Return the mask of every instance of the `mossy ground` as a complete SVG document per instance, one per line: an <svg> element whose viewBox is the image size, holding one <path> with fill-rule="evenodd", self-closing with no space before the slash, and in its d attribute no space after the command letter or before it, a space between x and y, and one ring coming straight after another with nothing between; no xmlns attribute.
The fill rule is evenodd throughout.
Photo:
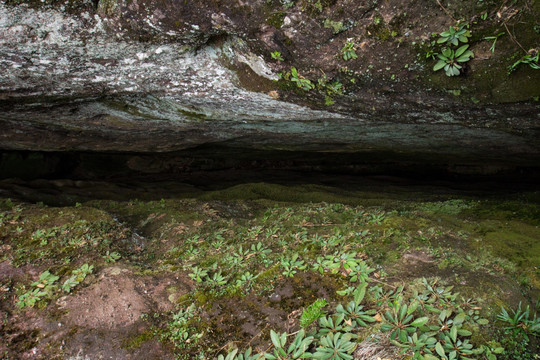
<svg viewBox="0 0 540 360"><path fill-rule="evenodd" d="M221 351L236 347L243 349L250 346L259 351L267 350L270 330L292 332L299 329L298 322L304 308L323 297L330 303L327 310L348 301L351 295L338 295L337 290L346 292L358 285L345 264L351 259L371 268L366 306L383 315L386 306L381 295L403 285L408 297L423 286L421 279L444 286L454 286L453 293L461 293L454 301L474 302L481 315L491 322L487 325L475 325L472 340L478 346L492 342L512 344L496 319L501 306L515 309L520 302L536 308L540 289L540 209L538 193L523 194L501 199L482 199L456 196L412 199L402 195L348 191L319 186L291 186L260 184L246 184L219 191L192 193L180 198L151 201L125 201L93 200L77 206L58 208L3 199L0 205L0 263L5 271L0 277L2 304L0 312L6 321L0 332L6 343L1 349L5 358L14 358L36 349L41 356L51 358L77 354L76 328L65 334L64 346L58 341L47 347L41 346L39 339L50 339L57 330L43 325L49 321L62 322L66 314L59 310L58 303L92 287L114 272L110 268L130 269L125 276L151 278L191 277L188 291L180 292L176 286L165 285L173 311L163 311L150 304L137 329L117 332L126 355L150 342L160 341L166 352L178 358L214 358ZM34 289L33 282L46 270L60 277L58 284L63 283L73 271L85 263L94 265L94 274L75 287L71 293L62 293L58 285L32 307L17 307L18 297ZM532 335L523 349L532 357L537 349L538 339ZM376 322L366 333L379 334L380 323ZM180 311L192 306L193 312L186 315ZM515 359L509 350L505 358Z"/></svg>

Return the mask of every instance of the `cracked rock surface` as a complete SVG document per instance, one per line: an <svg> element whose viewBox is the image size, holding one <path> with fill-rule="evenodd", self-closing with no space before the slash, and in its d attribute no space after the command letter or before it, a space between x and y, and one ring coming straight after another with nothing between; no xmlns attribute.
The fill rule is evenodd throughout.
<svg viewBox="0 0 540 360"><path fill-rule="evenodd" d="M300 3L290 9L261 1L226 4L201 0L189 5L183 2L101 1L96 6L84 1L75 11L66 4L54 0L49 7L0 2L0 148L7 150L69 151L167 152L214 144L246 148L290 150L422 153L444 157L495 159L513 162L516 156L525 164L534 163L540 155L538 141L539 104L527 100L536 90L501 105L495 91L487 94L474 80L484 63L471 64L471 74L459 82L470 81L471 91L483 100L480 104L471 103L444 93L453 83L427 83L433 65L416 63L412 35L420 35L421 24L409 23L403 33L395 31L399 41L371 39L373 20L394 25L401 6L411 11L422 9L394 0L390 5L356 7L349 13L339 12L340 8L355 7L351 1L335 1L319 13L301 7ZM347 79L339 69L350 68L357 80L349 85L333 106L325 107L323 95L283 89L275 80L293 64L313 80L322 73L346 83ZM359 61L340 64L339 53L343 40L357 39ZM419 22L433 26L433 19L440 20L441 30L448 20L436 7L426 9L427 18ZM502 83L509 89L520 76L533 83L539 76L535 73L526 72ZM343 25L342 33L333 33L323 20L341 18ZM280 49L286 63L277 63L269 57L270 50ZM383 52L402 52L408 51L404 58L392 59ZM384 68L400 76L399 81L389 80ZM277 13L282 21L279 25L268 24ZM403 69L403 61L411 62L413 71Z"/></svg>

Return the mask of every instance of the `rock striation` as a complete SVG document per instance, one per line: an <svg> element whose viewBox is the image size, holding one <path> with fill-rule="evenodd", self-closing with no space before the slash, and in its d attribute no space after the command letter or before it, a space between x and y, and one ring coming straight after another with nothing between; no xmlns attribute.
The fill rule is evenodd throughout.
<svg viewBox="0 0 540 360"><path fill-rule="evenodd" d="M479 8L442 9L435 3L392 1L383 2L335 1L179 1L108 0L79 2L46 1L42 2L2 1L0 12L0 149L9 150L161 153L214 145L245 149L332 152L419 154L443 162L491 161L530 166L537 165L540 157L539 71L523 65L510 75L507 71L508 64L502 62L518 48L510 36L502 37L494 53L485 50L490 44L479 35L471 39L471 48L476 54L463 75L452 79L432 71L433 61L424 55L432 32L444 31L458 14L467 14L471 24L478 21ZM323 87L302 91L292 81L279 79L293 67L314 84L337 82L343 86L339 94L332 94L331 106L324 105L329 93ZM520 20L531 26L519 34L526 48L539 44L533 30L535 10L534 5ZM353 41L358 58L345 62L340 52L345 42ZM506 25L488 8L492 23L478 26L477 34ZM284 61L270 58L271 51L279 51ZM502 18L509 23L517 19L503 12Z"/></svg>

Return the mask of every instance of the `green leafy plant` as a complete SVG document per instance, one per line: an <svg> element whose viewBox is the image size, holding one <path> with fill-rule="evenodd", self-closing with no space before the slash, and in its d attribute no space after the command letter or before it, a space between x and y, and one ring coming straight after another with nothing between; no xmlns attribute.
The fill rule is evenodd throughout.
<svg viewBox="0 0 540 360"><path fill-rule="evenodd" d="M38 288L25 293L20 296L18 301L17 304L20 308L22 308L27 306L32 307L42 298L47 295L47 293Z"/></svg>
<svg viewBox="0 0 540 360"><path fill-rule="evenodd" d="M218 272L214 273L211 277L207 277L206 281L210 286L215 287L221 286L226 284L227 283L227 279L222 273L220 269Z"/></svg>
<svg viewBox="0 0 540 360"><path fill-rule="evenodd" d="M319 77L317 85L318 89L325 95L325 105L328 106L332 105L336 102L333 99L334 96L338 96L343 94L343 84L339 80L335 80L331 82L327 79L326 75L322 75L324 76L320 78Z"/></svg>
<svg viewBox="0 0 540 360"><path fill-rule="evenodd" d="M54 284L59 278L60 277L52 274L47 270L41 274L39 280L31 284L31 285L43 290L46 292L48 292L52 290L54 286Z"/></svg>
<svg viewBox="0 0 540 360"><path fill-rule="evenodd" d="M121 255L117 252L116 251L110 252L109 249L103 257L107 263L113 263L120 259L121 257Z"/></svg>
<svg viewBox="0 0 540 360"><path fill-rule="evenodd" d="M530 49L529 52L520 59L513 64L509 69L509 73L513 72L520 64L526 64L530 66L532 69L540 70L540 53L539 49Z"/></svg>
<svg viewBox="0 0 540 360"><path fill-rule="evenodd" d="M76 279L76 277L74 276L72 276L65 280L65 281L62 285L62 290L65 292L70 293L72 289L76 287L79 283Z"/></svg>
<svg viewBox="0 0 540 360"><path fill-rule="evenodd" d="M325 96L325 104L326 106L330 106L335 104L335 101L329 96Z"/></svg>
<svg viewBox="0 0 540 360"><path fill-rule="evenodd" d="M350 40L348 40L345 44L341 51L343 59L346 61L353 59L357 59L358 57L355 51L355 43Z"/></svg>
<svg viewBox="0 0 540 360"><path fill-rule="evenodd" d="M391 304L391 308L384 313L384 318L386 323L381 325L381 330L385 332L391 331L390 338L392 341L397 339L403 343L407 341L407 333L412 333L416 331L416 329L426 324L430 318L426 317L422 317L415 319L413 314L416 310L419 304L415 301L410 305L403 303L403 297L399 297Z"/></svg>
<svg viewBox="0 0 540 360"><path fill-rule="evenodd" d="M273 330L271 330L270 335L274 350L272 353L264 353L264 358L271 360L288 360L309 358L312 356L307 351L314 339L312 336L305 337L305 331L302 329L297 333L295 338L287 348L287 334L285 333L278 334Z"/></svg>
<svg viewBox="0 0 540 360"><path fill-rule="evenodd" d="M297 273L297 270L304 270L306 267L305 262L299 259L299 255L300 254L296 253L289 258L283 258L280 263L284 270L282 274L288 277L290 277L295 276L293 275Z"/></svg>
<svg viewBox="0 0 540 360"><path fill-rule="evenodd" d="M466 43L468 42L468 38L471 37L471 33L467 28L466 24L463 24L455 26L450 26L448 30L440 33L440 37L437 41L438 44L445 43L450 45L458 46L459 42Z"/></svg>
<svg viewBox="0 0 540 360"><path fill-rule="evenodd" d="M367 323L375 322L375 318L371 315L376 315L376 310L363 310L363 305L359 305L354 301L350 301L345 308L342 304L337 305L336 312L344 314L347 320L359 326L368 327Z"/></svg>
<svg viewBox="0 0 540 360"><path fill-rule="evenodd" d="M437 342L437 339L427 334L422 334L419 336L416 332L411 335L407 336L407 341L403 342L399 342L395 340L391 340L392 343L402 349L399 351L403 354L407 354L411 355L413 360L440 360L434 356L430 348L434 347Z"/></svg>
<svg viewBox="0 0 540 360"><path fill-rule="evenodd" d="M376 321L372 315L376 315L376 310L364 310L362 305L360 305L364 298L366 291L367 283L363 283L353 291L354 300L348 303L345 308L341 303L336 308L336 313L340 314L344 314L346 321L359 326L367 327L367 323L372 323Z"/></svg>
<svg viewBox="0 0 540 360"><path fill-rule="evenodd" d="M245 289L248 290L252 287L254 280L260 275L254 275L249 272L246 272L242 274L240 279L236 280L236 285Z"/></svg>
<svg viewBox="0 0 540 360"><path fill-rule="evenodd" d="M455 51L450 49L443 50L441 54L437 54L439 61L435 65L433 69L435 72L444 68L445 72L447 76L456 76L460 74L460 69L462 69L460 63L464 63L470 60L474 55L471 50L467 50L469 45L463 45Z"/></svg>
<svg viewBox="0 0 540 360"><path fill-rule="evenodd" d="M72 271L73 275L63 282L62 286L62 290L68 293L85 279L87 275L91 274L93 271L93 265L84 264L79 268Z"/></svg>
<svg viewBox="0 0 540 360"><path fill-rule="evenodd" d="M220 249L224 244L224 239L222 238L217 238L216 236L216 240L214 240L211 244L211 246L215 249Z"/></svg>
<svg viewBox="0 0 540 360"><path fill-rule="evenodd" d="M43 246L47 245L50 238L54 237L55 233L56 232L52 229L42 230L44 229L37 229L32 235L32 239L36 241L40 241L40 245Z"/></svg>
<svg viewBox="0 0 540 360"><path fill-rule="evenodd" d="M359 260L357 264L352 268L350 270L346 270L348 273L350 282L355 282L359 281L361 283L366 282L368 279L370 274L376 270L374 269L369 267L363 260Z"/></svg>
<svg viewBox="0 0 540 360"><path fill-rule="evenodd" d="M303 76L299 75L298 71L295 67L291 67L290 78L291 81L295 83L297 87L303 90L307 91L311 90L315 88L314 84L308 79L304 78Z"/></svg>
<svg viewBox="0 0 540 360"><path fill-rule="evenodd" d="M19 301L18 299L17 305L21 308L28 306L32 307L39 301L46 296L50 295L57 288L55 283L59 278L59 276L53 275L47 270L41 274L38 281L32 283L31 286L36 287L36 289L31 290L19 296Z"/></svg>
<svg viewBox="0 0 540 360"><path fill-rule="evenodd" d="M439 341L437 342L435 346L436 353L444 360L464 360L471 359L471 356L474 355L473 345L469 341L468 339L462 339L458 337L459 329L458 325L453 325L449 332L442 333Z"/></svg>
<svg viewBox="0 0 540 360"><path fill-rule="evenodd" d="M260 360L264 358L265 357L261 354L252 354L252 348L250 347L243 353L239 353L239 349L235 349L230 352L225 356L220 354L217 359L218 360Z"/></svg>
<svg viewBox="0 0 540 360"><path fill-rule="evenodd" d="M516 310L511 310L510 314L505 308L501 308L501 312L497 315L497 319L507 324L504 329L512 332L513 334L522 333L528 341L528 334L533 334L540 337L540 318L537 318L536 314L530 319L530 309L529 304L523 311L521 301Z"/></svg>
<svg viewBox="0 0 540 360"><path fill-rule="evenodd" d="M338 333L342 332L344 333L352 331L353 327L352 328L352 323L346 322L345 319L346 314L342 313L338 313L330 316L324 316L319 319L319 326L320 328L318 334L319 335L323 336L329 333Z"/></svg>
<svg viewBox="0 0 540 360"><path fill-rule="evenodd" d="M373 213L370 213L368 216L367 222L371 224L381 225L386 216L384 212L377 212Z"/></svg>
<svg viewBox="0 0 540 360"><path fill-rule="evenodd" d="M280 2L285 9L288 9L294 6L296 2L296 0L280 0Z"/></svg>
<svg viewBox="0 0 540 360"><path fill-rule="evenodd" d="M504 32L502 32L494 36L488 36L483 38L483 40L493 41L491 46L490 49L491 52L494 53L497 40L499 40L497 39L506 33Z"/></svg>
<svg viewBox="0 0 540 360"><path fill-rule="evenodd" d="M250 254L250 250L249 249L245 249L244 251L242 244L232 255L242 260L247 260L247 258Z"/></svg>
<svg viewBox="0 0 540 360"><path fill-rule="evenodd" d="M350 333L328 333L325 337L321 338L319 346L313 356L314 359L321 360L352 360L353 358L352 353L358 344L352 340L355 339L355 335Z"/></svg>
<svg viewBox="0 0 540 360"><path fill-rule="evenodd" d="M325 299L317 299L316 301L304 309L299 321L302 328L305 328L322 317L327 314L322 308L329 304Z"/></svg>
<svg viewBox="0 0 540 360"><path fill-rule="evenodd" d="M188 274L189 277L199 283L203 282L203 279L208 275L208 271L205 269L200 268L196 266L192 268L192 272Z"/></svg>
<svg viewBox="0 0 540 360"><path fill-rule="evenodd" d="M80 268L73 270L72 272L76 277L77 281L81 282L85 279L87 275L91 274L93 272L94 266L92 265L87 264L83 264Z"/></svg>
<svg viewBox="0 0 540 360"><path fill-rule="evenodd" d="M462 336L469 336L471 335L470 331L466 330L460 328L463 323L467 318L467 316L464 312L460 312L453 317L452 316L452 310L448 309L440 312L437 321L437 325L430 325L429 329L439 333L442 333L449 330L455 326L457 326L458 334Z"/></svg>
<svg viewBox="0 0 540 360"><path fill-rule="evenodd" d="M272 59L273 59L279 62L284 61L284 58L283 58L281 53L279 51L275 51L271 53L271 55Z"/></svg>
<svg viewBox="0 0 540 360"><path fill-rule="evenodd" d="M474 352L477 354L483 354L487 360L497 360L497 355L505 353L505 349L498 344L493 341L491 342L490 342L486 345L482 345Z"/></svg>
<svg viewBox="0 0 540 360"><path fill-rule="evenodd" d="M256 254L263 258L270 254L272 251L271 249L265 248L261 242L259 242L256 244L251 245L251 252Z"/></svg>
<svg viewBox="0 0 540 360"><path fill-rule="evenodd" d="M185 348L197 342L204 334L201 332L197 332L195 328L190 326L192 320L197 320L198 310L194 304L191 304L187 309L180 309L177 313L173 314L171 321L167 325L165 330L161 335L162 339L172 342L177 348Z"/></svg>

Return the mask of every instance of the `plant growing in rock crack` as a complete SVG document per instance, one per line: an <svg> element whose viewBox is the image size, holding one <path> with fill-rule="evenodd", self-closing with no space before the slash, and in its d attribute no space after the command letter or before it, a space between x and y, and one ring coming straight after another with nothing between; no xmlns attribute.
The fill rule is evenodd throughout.
<svg viewBox="0 0 540 360"><path fill-rule="evenodd" d="M432 69L435 71L441 70L443 67L447 76L456 76L460 74L460 69L462 69L460 63L464 63L469 61L474 55L471 50L467 50L470 45L463 45L455 51L451 49L444 49L441 54L436 54L439 60Z"/></svg>
<svg viewBox="0 0 540 360"><path fill-rule="evenodd" d="M83 264L80 268L73 270L74 271L72 273L76 276L79 281L83 281L86 277L88 275L92 273L94 268L94 266L93 265Z"/></svg>
<svg viewBox="0 0 540 360"><path fill-rule="evenodd" d="M284 61L284 58L283 58L281 53L278 51L273 51L271 54L272 59L273 59L279 62Z"/></svg>
<svg viewBox="0 0 540 360"><path fill-rule="evenodd" d="M510 65L508 73L512 72L516 69L518 65L522 64L526 64L533 69L539 70L540 68L540 49L536 48L537 49L530 49L527 53L527 54L517 61L511 66Z"/></svg>
<svg viewBox="0 0 540 360"><path fill-rule="evenodd" d="M39 240L41 246L44 246L48 244L48 240L55 235L55 233L54 229L42 230L44 229L37 229L32 235L32 239L36 241Z"/></svg>
<svg viewBox="0 0 540 360"><path fill-rule="evenodd" d="M72 276L65 280L65 281L62 285L62 290L65 292L70 293L72 289L76 287L79 283L76 279L76 277L74 276Z"/></svg>
<svg viewBox="0 0 540 360"><path fill-rule="evenodd" d="M317 82L317 87L319 91L325 94L325 105L329 106L334 104L335 102L332 97L338 96L343 94L343 84L339 80L335 80L331 82L329 82L325 74L323 77L319 78Z"/></svg>
<svg viewBox="0 0 540 360"><path fill-rule="evenodd" d="M290 76L290 80L295 83L297 87L303 90L307 91L311 90L315 88L314 84L308 79L300 75L299 75L298 71L295 67L291 67Z"/></svg>
<svg viewBox="0 0 540 360"><path fill-rule="evenodd" d="M352 40L348 40L345 44L341 51L343 59L346 61L353 59L357 59L358 57L355 51L355 44Z"/></svg>
<svg viewBox="0 0 540 360"><path fill-rule="evenodd" d="M323 360L352 360L353 358L352 353L358 344L354 340L356 335L349 333L330 333L320 339L320 344L313 356L314 359Z"/></svg>
<svg viewBox="0 0 540 360"><path fill-rule="evenodd" d="M41 274L39 280L31 284L31 285L43 290L43 291L47 292L51 292L55 287L54 283L59 279L59 276L54 275L52 274L47 270Z"/></svg>
<svg viewBox="0 0 540 360"><path fill-rule="evenodd" d="M264 358L271 360L288 360L308 358L312 356L307 351L314 339L312 336L305 336L305 331L302 329L297 333L295 338L287 348L287 334L285 333L278 334L272 329L270 333L270 337L274 348L272 353L264 353Z"/></svg>
<svg viewBox="0 0 540 360"><path fill-rule="evenodd" d="M318 320L323 316L327 314L322 308L329 304L325 299L317 299L316 301L303 310L299 323L302 328L307 328L309 325Z"/></svg>
<svg viewBox="0 0 540 360"><path fill-rule="evenodd" d="M462 25L450 26L448 30L440 33L440 37L437 41L438 44L445 43L451 45L458 46L459 42L466 43L468 42L468 38L471 37L471 33L467 28L467 24L460 24Z"/></svg>
<svg viewBox="0 0 540 360"><path fill-rule="evenodd" d="M496 44L499 37L500 37L506 33L504 32L502 32L494 36L488 36L483 38L483 40L486 40L493 41L491 46L490 49L491 52L494 53Z"/></svg>
<svg viewBox="0 0 540 360"><path fill-rule="evenodd" d="M291 277L295 275L297 272L297 270L304 270L306 267L304 261L299 259L299 255L298 253L294 253L289 259L289 257L281 259L280 263L284 270L284 271L281 273L287 277Z"/></svg>

